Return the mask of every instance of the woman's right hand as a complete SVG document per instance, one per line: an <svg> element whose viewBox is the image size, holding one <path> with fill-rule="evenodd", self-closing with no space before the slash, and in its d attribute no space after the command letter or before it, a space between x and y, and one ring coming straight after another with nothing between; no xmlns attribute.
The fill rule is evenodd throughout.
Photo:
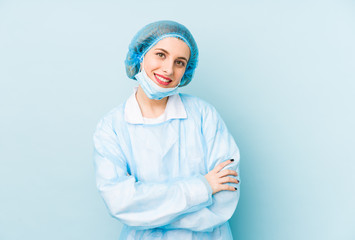
<svg viewBox="0 0 355 240"><path fill-rule="evenodd" d="M214 194L218 192L224 190L235 191L238 189L234 187L223 183L237 183L238 185L239 181L238 180L232 177L227 176L230 175L238 176L238 174L236 171L228 169L221 171L225 166L233 162L235 160L231 159L218 164L213 170L212 170L207 174L205 176L212 189L213 193L211 194Z"/></svg>

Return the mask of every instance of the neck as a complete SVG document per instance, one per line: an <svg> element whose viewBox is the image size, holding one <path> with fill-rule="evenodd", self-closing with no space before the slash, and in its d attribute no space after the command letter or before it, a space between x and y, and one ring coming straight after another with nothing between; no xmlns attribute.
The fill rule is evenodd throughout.
<svg viewBox="0 0 355 240"><path fill-rule="evenodd" d="M146 94L144 92L140 85L139 85L138 89L136 93L136 98L140 108L143 117L150 118L156 118L163 114L167 105L168 97L159 100L153 99L148 98Z"/></svg>

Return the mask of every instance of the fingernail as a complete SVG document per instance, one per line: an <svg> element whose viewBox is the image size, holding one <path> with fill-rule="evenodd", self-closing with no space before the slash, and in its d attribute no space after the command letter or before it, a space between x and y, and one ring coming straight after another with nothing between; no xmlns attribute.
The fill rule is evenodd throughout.
<svg viewBox="0 0 355 240"><path fill-rule="evenodd" d="M233 162L235 160L233 159L229 159Z"/></svg>
<svg viewBox="0 0 355 240"><path fill-rule="evenodd" d="M236 188L235 186L235 190L239 190Z"/></svg>

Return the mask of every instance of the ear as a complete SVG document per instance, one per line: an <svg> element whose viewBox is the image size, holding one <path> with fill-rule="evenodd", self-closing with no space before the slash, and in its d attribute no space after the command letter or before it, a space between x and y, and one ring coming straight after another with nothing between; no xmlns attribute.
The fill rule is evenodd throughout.
<svg viewBox="0 0 355 240"><path fill-rule="evenodd" d="M141 61L139 67L140 65L139 72L142 71L143 67L143 60Z"/></svg>

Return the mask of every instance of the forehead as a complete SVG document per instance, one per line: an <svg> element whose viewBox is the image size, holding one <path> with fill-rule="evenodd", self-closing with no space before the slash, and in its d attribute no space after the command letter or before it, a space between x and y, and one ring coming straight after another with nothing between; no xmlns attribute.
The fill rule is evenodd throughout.
<svg viewBox="0 0 355 240"><path fill-rule="evenodd" d="M151 48L154 50L158 48L161 48L170 53L168 54L175 55L180 57L184 57L188 58L190 54L190 49L186 43L184 41L174 37L166 37L161 40L155 45Z"/></svg>

